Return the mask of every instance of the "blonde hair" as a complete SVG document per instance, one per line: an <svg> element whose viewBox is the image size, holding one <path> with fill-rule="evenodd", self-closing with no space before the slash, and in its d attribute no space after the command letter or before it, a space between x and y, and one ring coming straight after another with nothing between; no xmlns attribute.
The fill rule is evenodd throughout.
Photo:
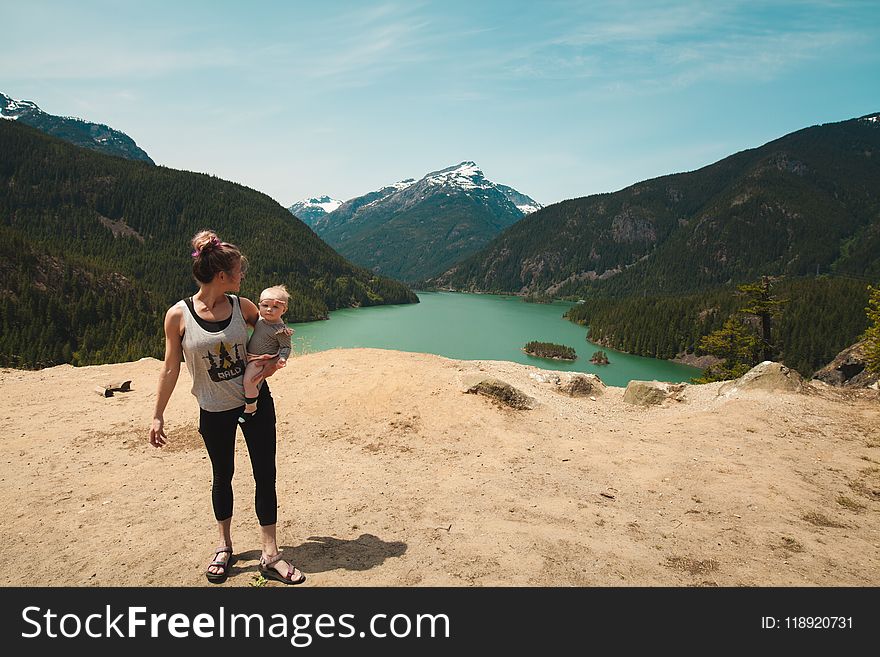
<svg viewBox="0 0 880 657"><path fill-rule="evenodd" d="M201 283L210 283L216 275L222 272L230 273L240 261L244 272L247 266L247 260L241 253L238 247L233 244L222 242L214 231L208 230L202 230L193 237L191 242L193 249L192 255L193 261L192 269L194 278Z"/></svg>
<svg viewBox="0 0 880 657"><path fill-rule="evenodd" d="M286 305L288 305L290 295L285 285L281 284L264 289L260 295L260 299L269 298L281 301Z"/></svg>

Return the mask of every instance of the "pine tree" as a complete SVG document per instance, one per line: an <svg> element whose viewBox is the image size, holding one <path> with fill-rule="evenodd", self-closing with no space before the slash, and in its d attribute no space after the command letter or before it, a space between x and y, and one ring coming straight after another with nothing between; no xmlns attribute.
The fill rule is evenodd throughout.
<svg viewBox="0 0 880 657"><path fill-rule="evenodd" d="M703 376L693 381L697 383L706 383L737 378L746 373L756 362L762 347L761 342L751 329L736 316L732 316L727 319L722 328L702 338L699 349L723 359L721 363L711 368L707 369Z"/></svg>
<svg viewBox="0 0 880 657"><path fill-rule="evenodd" d="M777 350L772 339L772 327L773 319L778 318L781 311L781 307L786 301L774 297L772 293L772 282L770 276L762 276L760 283L746 284L738 286L738 295L745 297L745 305L738 309L740 313L756 317L760 320L761 336L761 350L762 360L766 361L773 360L774 354Z"/></svg>
<svg viewBox="0 0 880 657"><path fill-rule="evenodd" d="M869 326L863 335L866 342L867 369L872 372L880 372L880 287L876 288L869 286L868 289L870 295L866 311L869 322Z"/></svg>

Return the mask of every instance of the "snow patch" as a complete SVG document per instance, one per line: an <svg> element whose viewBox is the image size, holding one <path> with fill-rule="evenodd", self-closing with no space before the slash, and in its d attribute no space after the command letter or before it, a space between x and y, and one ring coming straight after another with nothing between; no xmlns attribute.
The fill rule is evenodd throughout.
<svg viewBox="0 0 880 657"><path fill-rule="evenodd" d="M485 180L483 173L474 162L466 161L455 167L431 173L424 178L426 184L437 186L450 186L459 188L464 190L479 189L489 189L493 187L493 184Z"/></svg>
<svg viewBox="0 0 880 657"><path fill-rule="evenodd" d="M7 104L5 111L10 112L14 112L18 111L22 113L25 111L30 110L41 111L35 103L31 101L18 101L7 96L9 102Z"/></svg>
<svg viewBox="0 0 880 657"><path fill-rule="evenodd" d="M414 184L415 184L415 180L411 178L405 180L393 183L389 186L394 188L399 191L400 190L405 189Z"/></svg>
<svg viewBox="0 0 880 657"><path fill-rule="evenodd" d="M320 209L326 213L329 213L335 210L342 205L342 201L324 195L319 197L313 197L308 199L304 199L295 203L292 207L304 209L309 208L316 208Z"/></svg>

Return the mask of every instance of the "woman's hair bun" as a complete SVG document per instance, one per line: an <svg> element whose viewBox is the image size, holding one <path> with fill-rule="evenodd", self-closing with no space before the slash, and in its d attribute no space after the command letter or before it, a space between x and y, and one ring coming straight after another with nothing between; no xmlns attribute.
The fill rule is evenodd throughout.
<svg viewBox="0 0 880 657"><path fill-rule="evenodd" d="M215 232L211 230L201 230L192 239L192 258L193 276L200 283L210 283L218 273L223 272L229 273L241 262L243 271L247 263L237 246L221 241Z"/></svg>
<svg viewBox="0 0 880 657"><path fill-rule="evenodd" d="M192 242L193 251L192 256L195 258L201 255L204 250L221 245L221 242L217 235L213 231L207 230L202 230L193 237Z"/></svg>

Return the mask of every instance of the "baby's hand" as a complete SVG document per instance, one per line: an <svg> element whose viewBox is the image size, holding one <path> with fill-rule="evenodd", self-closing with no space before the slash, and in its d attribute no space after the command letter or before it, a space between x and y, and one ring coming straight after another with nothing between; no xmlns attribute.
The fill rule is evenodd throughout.
<svg viewBox="0 0 880 657"><path fill-rule="evenodd" d="M280 335L291 336L294 332L294 330L288 327L287 327L277 330L275 334L276 335Z"/></svg>
<svg viewBox="0 0 880 657"><path fill-rule="evenodd" d="M280 356L277 362L277 366L279 369L285 367L287 362L285 358L282 358Z"/></svg>

